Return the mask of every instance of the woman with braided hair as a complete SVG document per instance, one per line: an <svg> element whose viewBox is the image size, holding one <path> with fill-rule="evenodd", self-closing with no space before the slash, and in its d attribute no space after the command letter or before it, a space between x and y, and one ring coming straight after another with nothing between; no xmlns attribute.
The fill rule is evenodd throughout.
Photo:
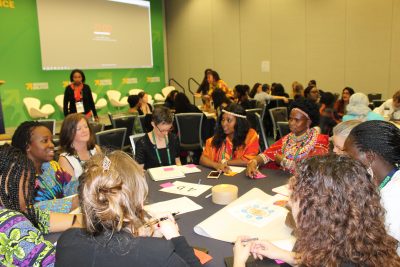
<svg viewBox="0 0 400 267"><path fill-rule="evenodd" d="M344 150L347 154L363 163L368 169L372 176L374 184L379 188L382 200L382 204L386 211L385 220L389 234L400 241L400 169L400 130L396 126L389 122L383 121L374 120L361 123L352 130L346 140L344 146ZM400 255L400 248L398 252Z"/></svg>
<svg viewBox="0 0 400 267"><path fill-rule="evenodd" d="M35 169L32 161L23 153L18 149L8 145L0 146L0 257L0 266L53 266L55 259L55 250L52 243L44 240L43 233L64 231L72 225L77 226L78 218L81 220L81 216L75 216L70 214L57 214L39 210L34 207L35 181Z"/></svg>
<svg viewBox="0 0 400 267"><path fill-rule="evenodd" d="M64 171L54 159L54 145L52 141L52 135L49 129L39 122L33 121L26 121L19 125L12 138L12 145L22 151L33 162L36 174L35 189L34 199L35 199L35 206L43 210L49 210L55 212L67 213L76 208L79 200L77 196L64 198L77 193L78 180L71 181L71 175Z"/></svg>

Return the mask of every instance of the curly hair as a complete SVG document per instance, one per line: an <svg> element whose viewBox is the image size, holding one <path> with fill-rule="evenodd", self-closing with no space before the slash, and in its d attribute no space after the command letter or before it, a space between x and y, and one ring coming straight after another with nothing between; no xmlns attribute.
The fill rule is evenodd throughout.
<svg viewBox="0 0 400 267"><path fill-rule="evenodd" d="M33 206L34 202L35 186L35 182L36 178L35 173L35 169L33 163L21 149L5 144L7 145L0 146L0 204L6 208L21 212L35 227L39 227L39 221ZM26 210L21 210L21 199L19 198L20 186L23 188L28 188L28 190L24 190L23 195L26 207ZM22 179L22 185L20 184Z"/></svg>
<svg viewBox="0 0 400 267"><path fill-rule="evenodd" d="M13 135L11 145L19 149L24 153L26 153L27 148L31 141L32 133L36 127L46 127L44 124L37 121L25 121L18 126Z"/></svg>
<svg viewBox="0 0 400 267"><path fill-rule="evenodd" d="M82 83L85 83L86 78L85 75L82 70L78 69L75 69L71 71L70 76L70 81L73 82L73 77L75 73L79 73L81 75L82 79Z"/></svg>
<svg viewBox="0 0 400 267"><path fill-rule="evenodd" d="M139 229L145 224L145 212L142 207L148 192L148 186L141 167L128 155L121 151L115 151L108 154L96 153L86 164L84 173L80 176L79 180L80 184L78 188L80 199L80 205L85 218L86 231L94 235L104 231L117 232L124 230L136 236L139 235ZM109 168L104 168L104 161L106 157L110 161Z"/></svg>
<svg viewBox="0 0 400 267"><path fill-rule="evenodd" d="M362 123L356 126L350 133L348 137L356 146L361 152L372 152L380 155L383 159L389 163L394 166L400 166L400 129L392 123L384 121L374 120L370 120Z"/></svg>
<svg viewBox="0 0 400 267"><path fill-rule="evenodd" d="M300 265L309 266L339 266L345 263L353 263L359 266L400 266L400 259L396 252L397 241L386 233L384 222L384 210L380 203L380 197L375 185L371 182L371 178L366 169L361 163L346 156L330 154L306 159L297 166L296 175L290 179L290 187L292 191L291 200L300 204L297 216L297 228L296 232L297 238L295 249L299 257Z"/></svg>
<svg viewBox="0 0 400 267"><path fill-rule="evenodd" d="M234 127L234 134L232 142L233 144L232 154L240 147L245 145L245 140L250 127L247 119L243 118L236 117L236 123ZM227 135L224 132L222 125L222 118L224 113L221 114L218 119L216 127L214 136L212 141L212 145L218 149L222 146L222 144L225 140ZM246 115L245 110L239 104L232 103L227 107L223 110L242 115Z"/></svg>
<svg viewBox="0 0 400 267"><path fill-rule="evenodd" d="M300 98L292 103L289 109L289 113L293 108L297 108L300 109L306 113L307 113L311 120L311 124L310 127L318 126L320 122L320 115L318 107L315 103L307 99Z"/></svg>

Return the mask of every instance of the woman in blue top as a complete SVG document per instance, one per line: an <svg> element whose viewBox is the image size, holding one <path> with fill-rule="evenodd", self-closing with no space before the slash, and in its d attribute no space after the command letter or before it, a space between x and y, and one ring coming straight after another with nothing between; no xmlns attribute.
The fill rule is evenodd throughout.
<svg viewBox="0 0 400 267"><path fill-rule="evenodd" d="M72 210L78 207L78 196L67 198L64 197L70 196L77 193L78 180L71 181L71 175L61 169L60 165L54 160L54 145L52 141L52 135L49 129L41 123L33 121L25 121L16 130L12 138L12 146L18 148L27 155L30 160L34 163L36 175L35 188L35 205L42 210L48 210L54 212L68 213Z"/></svg>
<svg viewBox="0 0 400 267"><path fill-rule="evenodd" d="M354 93L350 98L349 103L346 108L347 112L345 116L343 116L343 121L354 120L366 121L375 120L384 120L384 118L379 114L372 111L369 107L369 102L368 98L365 94L361 93Z"/></svg>

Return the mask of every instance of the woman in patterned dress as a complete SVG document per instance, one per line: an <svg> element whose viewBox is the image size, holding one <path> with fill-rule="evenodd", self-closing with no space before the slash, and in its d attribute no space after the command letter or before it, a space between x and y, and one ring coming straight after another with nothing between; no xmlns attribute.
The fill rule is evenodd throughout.
<svg viewBox="0 0 400 267"><path fill-rule="evenodd" d="M262 153L248 163L246 172L249 177L253 177L256 175L258 166L263 165L267 168L277 169L281 168L292 173L294 172L296 162L303 159L311 156L324 154L328 153L328 149L329 139L327 135L320 134L318 130L312 127L319 125L319 114L318 107L308 100L300 100L302 101L297 101L292 104L289 119L289 127L291 132L287 135L280 139Z"/></svg>
<svg viewBox="0 0 400 267"><path fill-rule="evenodd" d="M36 176L34 197L36 206L42 210L48 210L54 212L68 213L77 207L79 201L77 196L66 198L77 193L78 180L71 181L71 175L61 169L58 163L54 160L54 145L52 141L52 135L49 129L41 123L33 121L25 121L16 130L12 138L12 146L16 147L26 154L29 159L34 162Z"/></svg>

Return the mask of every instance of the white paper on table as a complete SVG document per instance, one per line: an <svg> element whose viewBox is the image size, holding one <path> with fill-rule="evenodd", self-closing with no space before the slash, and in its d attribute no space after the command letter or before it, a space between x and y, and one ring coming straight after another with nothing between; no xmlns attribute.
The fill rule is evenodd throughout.
<svg viewBox="0 0 400 267"><path fill-rule="evenodd" d="M231 170L231 172L240 173L246 169L246 167L233 166L229 166L229 167Z"/></svg>
<svg viewBox="0 0 400 267"><path fill-rule="evenodd" d="M210 189L212 186L208 185L194 183L190 183L178 181L174 181L173 186L163 188L158 191L164 192L183 195L195 197L197 197L202 194L206 191Z"/></svg>
<svg viewBox="0 0 400 267"><path fill-rule="evenodd" d="M196 173L201 172L201 169L197 168L196 165L192 164L188 164L188 165L177 166L177 169L185 174Z"/></svg>
<svg viewBox="0 0 400 267"><path fill-rule="evenodd" d="M292 251L296 241L296 238L292 236L290 238L282 240L270 240L271 243L280 248L284 250L291 251Z"/></svg>
<svg viewBox="0 0 400 267"><path fill-rule="evenodd" d="M175 199L159 202L153 204L147 205L144 208L147 212L153 216L155 216L158 214L167 212L171 213L178 212L181 214L194 211L197 210L204 208L190 199L186 197L181 197Z"/></svg>
<svg viewBox="0 0 400 267"><path fill-rule="evenodd" d="M159 181L172 179L183 178L185 177L185 174L175 165L171 165L173 166L165 166L153 168L151 168L147 170L151 177L154 181Z"/></svg>
<svg viewBox="0 0 400 267"><path fill-rule="evenodd" d="M291 192L290 192L288 184L284 185L283 185L272 189L273 192L289 197Z"/></svg>
<svg viewBox="0 0 400 267"><path fill-rule="evenodd" d="M194 227L194 230L197 234L226 242L234 242L238 236L246 235L244 236L256 237L262 240L283 240L290 239L292 230L288 227L285 224L286 215L288 211L284 208L278 206L278 209L282 209L282 213L261 227L255 227L251 224L235 217L229 210L233 208L244 204L250 201L257 200L262 201L270 205L278 199L269 195L257 188L253 188L245 194L233 202Z"/></svg>

